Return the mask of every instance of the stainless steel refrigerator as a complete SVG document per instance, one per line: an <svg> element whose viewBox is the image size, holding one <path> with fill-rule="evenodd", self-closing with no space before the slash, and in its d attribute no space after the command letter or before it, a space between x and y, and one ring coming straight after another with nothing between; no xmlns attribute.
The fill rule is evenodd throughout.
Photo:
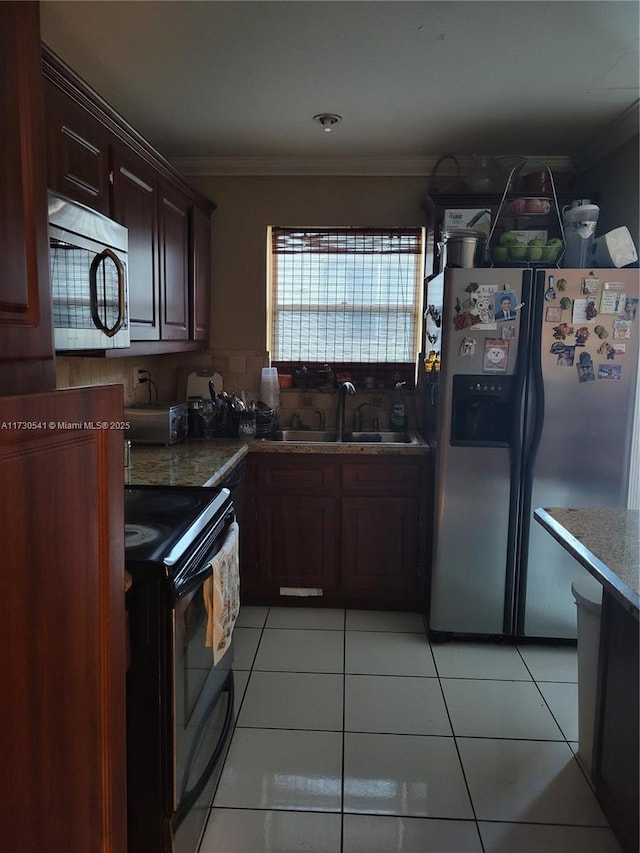
<svg viewBox="0 0 640 853"><path fill-rule="evenodd" d="M626 507L638 363L639 270L511 269L447 269L427 285L427 335L440 357L440 372L427 374L426 415L435 461L433 555L429 624L435 639L453 635L568 639L576 637L576 610L570 583L584 571L532 518L535 507Z"/></svg>

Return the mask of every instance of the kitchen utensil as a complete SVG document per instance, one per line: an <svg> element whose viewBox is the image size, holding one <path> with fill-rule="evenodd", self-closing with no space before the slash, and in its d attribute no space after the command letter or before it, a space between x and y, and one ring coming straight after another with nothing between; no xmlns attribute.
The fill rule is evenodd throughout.
<svg viewBox="0 0 640 853"><path fill-rule="evenodd" d="M219 393L223 390L223 377L218 373L206 368L201 368L189 373L187 377L187 386L186 397L196 396L205 398L210 396L209 382L213 382L216 392Z"/></svg>
<svg viewBox="0 0 640 853"><path fill-rule="evenodd" d="M459 162L455 156L451 155L443 155L436 163L431 174L429 188L429 193L437 194L444 193L464 193L468 189L467 184L460 180L460 169ZM455 166L455 176L442 174L438 177L437 173L442 164L446 160L452 161Z"/></svg>
<svg viewBox="0 0 640 853"><path fill-rule="evenodd" d="M485 236L478 232L461 230L453 232L443 232L442 239L437 245L442 262L441 267L443 268L447 266L469 268L484 266L485 248Z"/></svg>
<svg viewBox="0 0 640 853"><path fill-rule="evenodd" d="M598 206L590 203L588 199L580 200L573 202L563 208L563 222L566 250L562 264L563 268L582 268L588 265L591 261L596 226L600 211Z"/></svg>

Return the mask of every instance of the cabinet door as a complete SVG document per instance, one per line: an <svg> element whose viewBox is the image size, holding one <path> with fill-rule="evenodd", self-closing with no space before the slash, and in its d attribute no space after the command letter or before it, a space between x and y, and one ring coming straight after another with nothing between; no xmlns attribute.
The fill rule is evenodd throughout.
<svg viewBox="0 0 640 853"><path fill-rule="evenodd" d="M342 502L342 582L346 595L352 599L358 598L363 605L374 601L408 609L419 609L417 598L419 568L418 563L419 556L420 504L417 498L364 497L343 497Z"/></svg>
<svg viewBox="0 0 640 853"><path fill-rule="evenodd" d="M321 589L324 596L329 597L335 593L338 570L338 519L339 505L336 498L317 496L283 495L282 496L258 496L258 558L259 572L268 592L277 600L283 588L302 588Z"/></svg>
<svg viewBox="0 0 640 853"><path fill-rule="evenodd" d="M161 184L159 215L160 231L160 279L161 301L161 339L166 340L186 340L189 336L189 265L188 261L189 241L189 201L175 189Z"/></svg>
<svg viewBox="0 0 640 853"><path fill-rule="evenodd" d="M113 149L113 217L121 224L128 228L128 271L130 324L132 340L158 340L160 336L160 285L158 271L158 184L153 172L136 154Z"/></svg>
<svg viewBox="0 0 640 853"><path fill-rule="evenodd" d="M0 77L0 161L2 165L2 179L0 183L0 231L2 235L3 261L0 276L0 394L15 394L55 388L54 356L52 336L48 252L46 191L46 165L44 141L44 117L41 76L38 3L0 3L0 53L4 67Z"/></svg>
<svg viewBox="0 0 640 853"><path fill-rule="evenodd" d="M48 183L50 189L84 204L106 215L110 215L109 148L111 136L103 125L50 81L45 79L45 105L47 125L46 134Z"/></svg>
<svg viewBox="0 0 640 853"><path fill-rule="evenodd" d="M126 850L126 826L124 550L122 431L88 428L84 424L122 420L123 411L122 387L109 386L0 398L0 422L41 425L32 429L3 429L0 433L0 481L4 493L0 505L0 533L3 544L0 577L4 594L0 600L0 665L4 694L0 706L0 786L3 812L2 849L27 853L102 853Z"/></svg>
<svg viewBox="0 0 640 853"><path fill-rule="evenodd" d="M198 340L209 341L210 318L211 256L211 227L210 218L201 210L194 206L192 210L191 247L191 258L192 262L190 288L190 336L192 340Z"/></svg>

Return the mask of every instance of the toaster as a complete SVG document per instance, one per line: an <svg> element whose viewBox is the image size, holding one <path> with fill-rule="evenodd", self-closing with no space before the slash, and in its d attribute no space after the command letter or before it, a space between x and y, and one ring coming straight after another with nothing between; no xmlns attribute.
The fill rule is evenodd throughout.
<svg viewBox="0 0 640 853"><path fill-rule="evenodd" d="M186 403L156 402L158 403L138 403L124 408L125 421L130 424L126 436L134 444L165 445L171 445L180 441L187 436L187 410Z"/></svg>

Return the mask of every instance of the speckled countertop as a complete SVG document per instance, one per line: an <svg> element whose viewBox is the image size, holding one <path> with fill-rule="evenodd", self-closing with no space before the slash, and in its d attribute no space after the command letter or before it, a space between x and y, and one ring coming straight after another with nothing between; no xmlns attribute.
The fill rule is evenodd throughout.
<svg viewBox="0 0 640 853"><path fill-rule="evenodd" d="M129 467L125 468L125 484L134 485L214 486L220 484L248 452L248 443L238 439L191 439L169 446L152 446L134 445L131 450L131 461Z"/></svg>
<svg viewBox="0 0 640 853"><path fill-rule="evenodd" d="M323 443L286 441L257 440L250 443L250 452L292 454L290 453L317 454L386 455L424 455L429 452L429 445L416 435L416 444L385 444L372 442L356 443L346 442L342 443L330 442Z"/></svg>
<svg viewBox="0 0 640 853"><path fill-rule="evenodd" d="M188 439L171 446L152 446L134 445L131 450L131 463L125 470L125 484L130 485L177 485L214 486L220 484L239 462L249 453L307 454L406 455L423 455L429 452L429 446L419 438L417 444L399 445L330 443L325 444L272 441L259 439L247 442L239 439Z"/></svg>
<svg viewBox="0 0 640 853"><path fill-rule="evenodd" d="M535 517L567 551L573 555L616 599L638 619L640 604L640 511L620 509L589 509L539 508L534 512Z"/></svg>

